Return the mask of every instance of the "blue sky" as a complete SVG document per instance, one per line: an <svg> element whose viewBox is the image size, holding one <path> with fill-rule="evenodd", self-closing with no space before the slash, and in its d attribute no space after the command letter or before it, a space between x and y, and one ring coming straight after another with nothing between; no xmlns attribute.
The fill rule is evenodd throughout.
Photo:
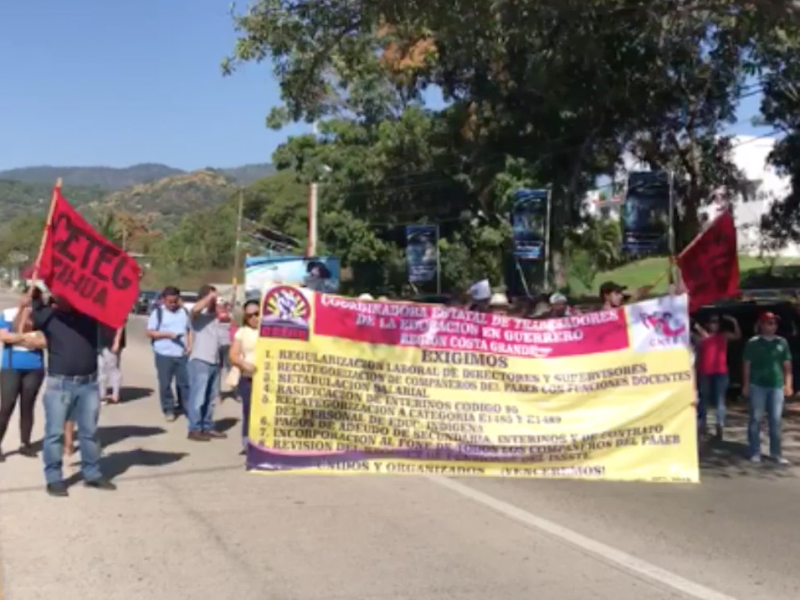
<svg viewBox="0 0 800 600"><path fill-rule="evenodd" d="M0 170L33 165L81 166L98 165L121 167L143 162L157 162L184 169L233 166L270 161L272 152L287 136L305 131L305 126L293 126L277 133L264 127L269 108L279 103L279 92L268 64L250 65L231 77L222 78L219 63L232 49L236 37L229 14L230 0L0 0ZM758 97L747 98L740 114L745 122L758 111ZM763 134L742 121L735 132Z"/></svg>

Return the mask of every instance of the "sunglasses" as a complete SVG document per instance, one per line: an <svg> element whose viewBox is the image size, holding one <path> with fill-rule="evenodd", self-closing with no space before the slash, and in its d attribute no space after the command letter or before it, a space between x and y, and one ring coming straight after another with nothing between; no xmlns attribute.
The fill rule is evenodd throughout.
<svg viewBox="0 0 800 600"><path fill-rule="evenodd" d="M250 318L259 316L259 313L257 312L248 312L246 313L245 314L245 318Z"/></svg>

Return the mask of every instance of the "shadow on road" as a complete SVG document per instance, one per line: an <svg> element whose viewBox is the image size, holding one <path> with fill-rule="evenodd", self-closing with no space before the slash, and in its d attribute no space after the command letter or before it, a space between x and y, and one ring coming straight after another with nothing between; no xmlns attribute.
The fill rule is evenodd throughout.
<svg viewBox="0 0 800 600"><path fill-rule="evenodd" d="M142 466L147 467L161 467L175 463L186 457L189 453L179 452L169 452L153 451L140 448L136 449L113 453L103 457L100 462L101 471L105 477L112 480L122 475L132 467ZM82 479L81 473L75 473L64 482L69 486L73 485Z"/></svg>
<svg viewBox="0 0 800 600"><path fill-rule="evenodd" d="M134 402L135 401L146 398L153 394L154 390L151 388L141 387L123 386L120 390L120 403Z"/></svg>
<svg viewBox="0 0 800 600"><path fill-rule="evenodd" d="M761 463L752 463L749 459L749 451L746 443L747 429L747 416L734 413L729 416L725 441L700 442L700 460L701 476L725 478L751 477L765 479L776 479L797 478L798 474L793 467L780 466L766 456L768 449L764 436L767 430L766 423L762 423L762 450L765 454ZM795 419L783 419L783 454L794 465L800 465L800 423Z"/></svg>
<svg viewBox="0 0 800 600"><path fill-rule="evenodd" d="M165 433L167 431L161 427L128 425L123 425L121 426L107 426L98 428L98 438L103 448L113 445L129 438L142 438L151 437Z"/></svg>
<svg viewBox="0 0 800 600"><path fill-rule="evenodd" d="M234 427L238 422L239 424L239 419L228 417L216 421L215 430L224 433L228 431Z"/></svg>

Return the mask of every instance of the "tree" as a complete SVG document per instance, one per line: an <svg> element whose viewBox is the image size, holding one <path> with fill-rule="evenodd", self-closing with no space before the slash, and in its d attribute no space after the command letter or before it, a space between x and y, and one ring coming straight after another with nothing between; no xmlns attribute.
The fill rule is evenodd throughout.
<svg viewBox="0 0 800 600"><path fill-rule="evenodd" d="M454 224L445 236L448 251L461 245L473 264L481 264L498 276L508 232L503 225L509 182L522 175L552 189L552 257L556 284L566 285L568 236L581 225L581 201L599 175L613 173L627 150L656 167L675 170L684 222L678 230L690 240L698 230L696 212L714 186L739 184L739 175L730 163L730 141L719 133L733 118L737 100L748 92L748 77L758 72L753 41L776 24L774 13L734 0L641 3L633 0L519 0L515 2L398 3L385 0L261 0L235 19L240 36L233 56L223 65L229 74L241 63L272 59L284 103L272 111L267 122L277 128L291 121L320 121L320 140L310 136L294 139L276 154L278 165L293 168L302 182L318 177L321 164L333 168L325 196L325 218L353 233L352 239L337 231L334 242L351 263L385 261L397 245L390 234L404 223L427 220ZM433 85L441 89L449 106L436 113L422 107L422 92Z"/></svg>

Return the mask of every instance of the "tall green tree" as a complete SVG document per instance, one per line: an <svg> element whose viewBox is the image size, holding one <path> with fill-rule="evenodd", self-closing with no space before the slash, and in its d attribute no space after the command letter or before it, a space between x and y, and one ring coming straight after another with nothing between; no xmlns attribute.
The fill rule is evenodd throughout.
<svg viewBox="0 0 800 600"><path fill-rule="evenodd" d="M507 183L523 171L527 179L552 186L552 256L556 284L565 285L569 234L581 226L581 202L600 174L612 174L628 152L655 168L675 171L683 223L678 230L689 240L697 230L697 210L718 185L739 186L741 177L730 161L730 140L721 133L735 118L736 103L749 92L752 78L760 75L756 42L776 25L777 13L737 0L640 1L636 0L519 0L504 2L391 2L387 0L260 0L235 20L239 38L233 56L223 65L228 73L243 63L271 59L284 102L268 116L269 126L278 127L292 121L321 121L321 139L307 136L289 143L277 163L294 168L303 181L318 178L323 165L332 170L325 201L331 225L342 226L335 241L351 261L386 261L393 244L377 232L411 221L428 220L458 224L446 235L447 249L462 246L473 264L490 264L489 257L501 254L509 239L502 221L507 208ZM449 105L436 113L423 109L422 94L435 85Z"/></svg>

